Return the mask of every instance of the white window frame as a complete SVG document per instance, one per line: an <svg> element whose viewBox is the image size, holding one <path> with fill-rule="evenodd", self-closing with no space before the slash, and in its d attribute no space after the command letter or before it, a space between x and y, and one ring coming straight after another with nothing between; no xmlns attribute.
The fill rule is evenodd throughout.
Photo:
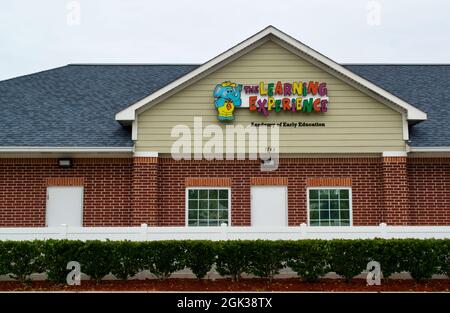
<svg viewBox="0 0 450 313"><path fill-rule="evenodd" d="M231 215L232 211L231 194L231 189L230 187L226 187L204 186L196 186L194 187L186 187L185 190L185 226L188 227L202 227L203 226L199 226L189 226L188 224L189 220L188 216L189 210L188 206L189 196L189 190L206 190L204 189L211 190L209 189L218 190L228 190L228 214L227 227L231 227ZM215 227L216 226L211 226L207 225L209 226L204 226L203 227L203 228L211 227ZM221 227L221 225L220 225L216 227Z"/></svg>
<svg viewBox="0 0 450 313"><path fill-rule="evenodd" d="M309 193L310 195L310 190L348 190L349 192L349 219L350 221L349 226L341 226L343 225L335 226L316 226L319 227L348 227L353 226L353 211L352 204L353 200L352 193L352 188L347 186L343 187L335 187L337 186L330 187L326 187L323 186L319 187L307 187L307 195L306 199L307 203L307 225L310 226L310 198Z"/></svg>

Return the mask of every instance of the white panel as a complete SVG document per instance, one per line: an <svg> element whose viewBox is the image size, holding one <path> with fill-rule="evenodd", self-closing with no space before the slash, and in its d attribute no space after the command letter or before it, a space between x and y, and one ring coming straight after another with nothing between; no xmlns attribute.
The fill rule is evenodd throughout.
<svg viewBox="0 0 450 313"><path fill-rule="evenodd" d="M47 187L47 201L46 224L47 227L58 226L65 224L72 226L81 227L82 225L83 192L83 187L73 187L60 186L56 187Z"/></svg>
<svg viewBox="0 0 450 313"><path fill-rule="evenodd" d="M251 210L252 226L257 227L280 227L287 226L287 188L284 186L251 186Z"/></svg>

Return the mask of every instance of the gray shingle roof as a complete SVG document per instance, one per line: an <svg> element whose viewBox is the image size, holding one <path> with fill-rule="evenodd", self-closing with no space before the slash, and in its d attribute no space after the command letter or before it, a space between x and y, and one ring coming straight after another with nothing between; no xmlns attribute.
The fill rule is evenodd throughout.
<svg viewBox="0 0 450 313"><path fill-rule="evenodd" d="M445 65L346 65L345 67L395 95L427 113L427 120L414 125L410 130L410 140L409 145L415 147L435 147L450 146L450 64Z"/></svg>
<svg viewBox="0 0 450 313"><path fill-rule="evenodd" d="M197 66L191 65L70 65L21 77L0 82L0 146L38 146L61 147L125 147L133 145L131 138L131 130L120 125L115 119L115 113L161 88L170 82L192 70Z"/></svg>
<svg viewBox="0 0 450 313"><path fill-rule="evenodd" d="M120 125L114 118L114 114L159 89L179 77L193 70L198 65L70 65L0 82L0 146L92 147L132 147L131 130ZM410 133L410 145L423 147L440 146L450 146L450 65L344 65L349 69L428 113L428 120L413 126Z"/></svg>

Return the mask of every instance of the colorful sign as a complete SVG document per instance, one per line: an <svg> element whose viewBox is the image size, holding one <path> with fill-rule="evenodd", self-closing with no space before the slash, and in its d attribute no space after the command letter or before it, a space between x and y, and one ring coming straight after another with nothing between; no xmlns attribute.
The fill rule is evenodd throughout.
<svg viewBox="0 0 450 313"><path fill-rule="evenodd" d="M244 97L244 103L248 103L248 107L250 111L258 112L267 117L272 112L279 112L283 111L294 112L304 112L308 113L315 112L327 112L328 101L327 88L326 83L322 82L283 82L279 81L275 83L271 82L266 84L262 82L258 85L243 85Z"/></svg>
<svg viewBox="0 0 450 313"><path fill-rule="evenodd" d="M271 82L267 83L261 82L257 85L244 85L226 81L215 86L214 93L215 105L218 111L218 119L223 121L234 120L233 114L235 107L247 108L253 112L258 112L267 117L272 111L277 113L282 111L293 112L303 112L307 113L318 112L327 112L329 100L327 86L325 82L312 81L306 82L299 81L291 82Z"/></svg>

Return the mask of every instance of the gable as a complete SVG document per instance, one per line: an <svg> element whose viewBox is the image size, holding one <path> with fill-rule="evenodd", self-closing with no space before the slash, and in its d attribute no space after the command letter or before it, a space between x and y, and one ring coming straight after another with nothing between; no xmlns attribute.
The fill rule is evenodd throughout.
<svg viewBox="0 0 450 313"><path fill-rule="evenodd" d="M273 41L270 40L251 51L137 115L137 139L135 143L136 151L156 151L160 153L169 153L173 142L178 138L171 138L171 130L176 125L185 125L193 129L193 116L202 116L203 125L216 125L224 129L227 124L240 124L244 126L254 123L268 122L283 123L299 122L324 124L326 126L314 127L280 127L280 153L365 153L389 151L405 151L406 147L403 137L403 124L402 114L380 102L286 49ZM273 112L267 117L246 108L236 108L234 121L226 123L217 120L217 111L214 105L213 91L216 85L225 81L231 81L240 84L255 84L282 81L288 82L301 81L317 81L326 82L328 91L329 103L327 112Z"/></svg>

